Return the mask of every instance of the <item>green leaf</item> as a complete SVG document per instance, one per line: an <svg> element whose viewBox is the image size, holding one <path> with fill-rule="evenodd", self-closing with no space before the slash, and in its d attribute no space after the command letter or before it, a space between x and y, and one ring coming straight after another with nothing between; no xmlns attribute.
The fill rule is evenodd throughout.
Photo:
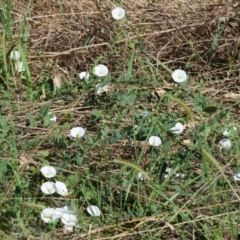
<svg viewBox="0 0 240 240"><path fill-rule="evenodd" d="M35 127L36 126L36 122L34 116L30 115L27 115L27 117L29 121L31 127Z"/></svg>
<svg viewBox="0 0 240 240"><path fill-rule="evenodd" d="M107 75L104 79L99 85L100 89L101 88L109 84L110 80L110 74L107 74Z"/></svg>
<svg viewBox="0 0 240 240"><path fill-rule="evenodd" d="M39 113L40 117L44 117L43 118L47 116L49 112L50 106L50 104L45 104L47 105L43 105L40 110Z"/></svg>
<svg viewBox="0 0 240 240"><path fill-rule="evenodd" d="M116 81L118 82L122 82L124 78L125 74L123 73L122 72Z"/></svg>
<svg viewBox="0 0 240 240"><path fill-rule="evenodd" d="M133 47L132 52L128 66L128 69L125 80L128 81L131 79L132 73L133 64L135 53L135 47L134 49Z"/></svg>
<svg viewBox="0 0 240 240"><path fill-rule="evenodd" d="M133 104L137 96L134 94L130 95L127 96L125 94L122 98L121 103L124 104L129 105Z"/></svg>

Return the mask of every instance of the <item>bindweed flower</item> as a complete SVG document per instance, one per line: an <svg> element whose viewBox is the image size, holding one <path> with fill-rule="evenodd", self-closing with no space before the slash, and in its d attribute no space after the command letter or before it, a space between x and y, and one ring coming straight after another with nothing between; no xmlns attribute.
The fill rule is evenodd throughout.
<svg viewBox="0 0 240 240"><path fill-rule="evenodd" d="M96 85L96 92L99 96L100 95L104 92L107 92L108 90L108 85L106 85L102 87L100 87L100 83Z"/></svg>
<svg viewBox="0 0 240 240"><path fill-rule="evenodd" d="M150 112L146 111L144 112L141 114L140 114L142 117L144 119L148 117L149 113Z"/></svg>
<svg viewBox="0 0 240 240"><path fill-rule="evenodd" d="M59 216L60 219L64 213L75 214L75 210L70 206L65 206L61 208L55 208L55 214Z"/></svg>
<svg viewBox="0 0 240 240"><path fill-rule="evenodd" d="M87 81L90 77L90 74L89 73L84 71L85 72L81 72L79 75L80 80L81 79L86 79Z"/></svg>
<svg viewBox="0 0 240 240"><path fill-rule="evenodd" d="M172 78L175 82L179 83L183 82L187 80L187 75L185 71L180 69L175 70L172 74Z"/></svg>
<svg viewBox="0 0 240 240"><path fill-rule="evenodd" d="M172 168L167 167L164 174L163 175L164 178L167 178L170 173L171 173L172 169Z"/></svg>
<svg viewBox="0 0 240 240"><path fill-rule="evenodd" d="M15 69L19 72L24 72L25 70L25 69L24 65L22 61L17 61L15 67Z"/></svg>
<svg viewBox="0 0 240 240"><path fill-rule="evenodd" d="M57 217L60 218L61 218L64 213L68 213L62 208L55 208L55 215L59 216Z"/></svg>
<svg viewBox="0 0 240 240"><path fill-rule="evenodd" d="M237 128L234 126L232 127L227 129L226 128L222 134L225 136L228 136L236 132L237 132Z"/></svg>
<svg viewBox="0 0 240 240"><path fill-rule="evenodd" d="M21 56L20 54L21 53L16 50L12 50L9 56L11 59L15 60L19 60Z"/></svg>
<svg viewBox="0 0 240 240"><path fill-rule="evenodd" d="M144 179L142 172L139 172L138 175L138 180L143 181Z"/></svg>
<svg viewBox="0 0 240 240"><path fill-rule="evenodd" d="M49 112L48 115L50 115L50 119L48 119L52 122L56 122L57 118L53 113Z"/></svg>
<svg viewBox="0 0 240 240"><path fill-rule="evenodd" d="M138 125L134 125L133 128L133 130L134 134L138 134L140 130L139 126Z"/></svg>
<svg viewBox="0 0 240 240"><path fill-rule="evenodd" d="M115 7L117 8L113 9L111 13L112 13L112 17L116 20L120 20L120 19L124 18L125 14L125 10L124 9L120 7Z"/></svg>
<svg viewBox="0 0 240 240"><path fill-rule="evenodd" d="M228 150L231 148L232 144L230 139L223 139L219 141L218 146L223 149Z"/></svg>
<svg viewBox="0 0 240 240"><path fill-rule="evenodd" d="M100 64L96 66L95 66L93 70L94 74L98 76L99 77L103 77L107 75L108 74L108 70L107 66L103 65L104 64Z"/></svg>
<svg viewBox="0 0 240 240"><path fill-rule="evenodd" d="M62 196L67 196L68 194L68 190L66 186L63 182L57 181L56 180L55 187L55 188L58 194Z"/></svg>
<svg viewBox="0 0 240 240"><path fill-rule="evenodd" d="M92 216L100 216L101 214L100 209L96 206L92 205L88 207L87 208L87 212Z"/></svg>
<svg viewBox="0 0 240 240"><path fill-rule="evenodd" d="M72 128L70 132L70 135L75 138L79 138L84 136L85 132L85 130L81 127L74 127L76 128Z"/></svg>
<svg viewBox="0 0 240 240"><path fill-rule="evenodd" d="M64 212L65 210L65 213L75 214L75 211L71 206L67 205L65 206L62 208Z"/></svg>
<svg viewBox="0 0 240 240"><path fill-rule="evenodd" d="M56 190L55 186L53 182L44 182L41 186L41 191L46 194L52 194L56 192Z"/></svg>
<svg viewBox="0 0 240 240"><path fill-rule="evenodd" d="M236 172L233 177L235 181L240 181L240 172Z"/></svg>
<svg viewBox="0 0 240 240"><path fill-rule="evenodd" d="M50 166L45 166L43 167L42 167L40 171L41 171L42 175L47 178L51 178L56 176L56 169L54 167Z"/></svg>
<svg viewBox="0 0 240 240"><path fill-rule="evenodd" d="M61 220L63 224L69 226L67 227L72 227L76 226L78 221L76 215L68 213L64 213L61 218Z"/></svg>
<svg viewBox="0 0 240 240"><path fill-rule="evenodd" d="M173 170L172 168L168 167L167 167L164 174L163 175L164 178L166 178L170 175ZM178 178L184 178L185 176L185 174L179 173L175 173L175 177Z"/></svg>
<svg viewBox="0 0 240 240"><path fill-rule="evenodd" d="M61 218L56 214L56 210L53 208L45 208L41 213L41 218L44 222L49 223L53 222L56 219Z"/></svg>
<svg viewBox="0 0 240 240"><path fill-rule="evenodd" d="M174 127L170 128L170 131L174 134L179 134L183 132L184 128L184 126L179 122L177 122Z"/></svg>
<svg viewBox="0 0 240 240"><path fill-rule="evenodd" d="M158 146L162 143L161 139L157 136L151 136L149 139L149 144L153 146Z"/></svg>
<svg viewBox="0 0 240 240"><path fill-rule="evenodd" d="M174 175L178 178L183 178L187 175L181 173L177 173Z"/></svg>

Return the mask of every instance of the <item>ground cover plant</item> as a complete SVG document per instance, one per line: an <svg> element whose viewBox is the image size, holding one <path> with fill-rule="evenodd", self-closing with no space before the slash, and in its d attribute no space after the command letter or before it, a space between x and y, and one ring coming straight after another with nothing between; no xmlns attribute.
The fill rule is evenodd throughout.
<svg viewBox="0 0 240 240"><path fill-rule="evenodd" d="M238 1L203 0L185 1L150 0L128 1L89 0L51 1L0 0L1 41L0 56L0 166L1 185L0 202L0 239L204 239L239 239L240 204L239 188L240 172L239 116L240 96L240 5Z"/></svg>

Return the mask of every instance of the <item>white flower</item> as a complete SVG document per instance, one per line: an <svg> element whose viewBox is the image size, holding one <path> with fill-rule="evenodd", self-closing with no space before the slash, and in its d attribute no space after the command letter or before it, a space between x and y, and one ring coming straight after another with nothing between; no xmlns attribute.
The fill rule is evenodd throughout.
<svg viewBox="0 0 240 240"><path fill-rule="evenodd" d="M174 127L170 128L170 131L174 134L179 134L183 132L184 128L184 126L179 122L177 122Z"/></svg>
<svg viewBox="0 0 240 240"><path fill-rule="evenodd" d="M143 117L141 118L145 118L144 119L148 117L149 113L150 112L146 111L144 112L141 114L139 114Z"/></svg>
<svg viewBox="0 0 240 240"><path fill-rule="evenodd" d="M166 172L169 174L171 173L172 169L172 168L167 167L165 171Z"/></svg>
<svg viewBox="0 0 240 240"><path fill-rule="evenodd" d="M180 69L175 70L172 74L172 77L174 81L180 83L185 81L186 79L187 81L187 75L185 71Z"/></svg>
<svg viewBox="0 0 240 240"><path fill-rule="evenodd" d="M100 83L96 85L96 92L99 96L100 95L104 92L107 92L108 90L108 85L106 85L102 87L100 87Z"/></svg>
<svg viewBox="0 0 240 240"><path fill-rule="evenodd" d="M63 227L63 232L66 233L73 232L74 228L73 226L65 225Z"/></svg>
<svg viewBox="0 0 240 240"><path fill-rule="evenodd" d="M225 129L223 133L221 133L225 136L228 136L237 131L237 129L234 125L232 128Z"/></svg>
<svg viewBox="0 0 240 240"><path fill-rule="evenodd" d="M50 119L48 119L52 122L56 122L57 118L55 115L50 112L47 114L50 115Z"/></svg>
<svg viewBox="0 0 240 240"><path fill-rule="evenodd" d="M138 175L138 180L143 181L144 179L142 172L139 172Z"/></svg>
<svg viewBox="0 0 240 240"><path fill-rule="evenodd" d="M56 219L59 218L54 208L45 208L41 213L41 218L44 222L48 223L52 222Z"/></svg>
<svg viewBox="0 0 240 240"><path fill-rule="evenodd" d="M92 205L88 207L87 208L87 212L92 216L100 216L101 214L100 209L96 206Z"/></svg>
<svg viewBox="0 0 240 240"><path fill-rule="evenodd" d="M218 146L223 149L229 150L231 148L232 144L230 139L223 139L219 141Z"/></svg>
<svg viewBox="0 0 240 240"><path fill-rule="evenodd" d="M171 173L172 169L172 168L167 167L164 174L163 175L164 178L167 178L170 173Z"/></svg>
<svg viewBox="0 0 240 240"><path fill-rule="evenodd" d="M120 20L120 19L124 18L125 14L125 10L124 9L120 7L115 7L117 8L113 9L111 13L112 13L112 17L116 20Z"/></svg>
<svg viewBox="0 0 240 240"><path fill-rule="evenodd" d="M55 214L59 216L60 219L64 213L75 214L75 210L70 206L66 205L68 206L65 206L61 208L55 208Z"/></svg>
<svg viewBox="0 0 240 240"><path fill-rule="evenodd" d="M90 74L89 73L84 71L85 72L81 72L79 75L79 78L82 79L84 79L84 77L87 81L90 77Z"/></svg>
<svg viewBox="0 0 240 240"><path fill-rule="evenodd" d="M20 54L21 53L16 50L12 50L9 57L14 60L19 60L21 56Z"/></svg>
<svg viewBox="0 0 240 240"><path fill-rule="evenodd" d="M236 172L233 177L235 181L239 181L240 179L240 172Z"/></svg>
<svg viewBox="0 0 240 240"><path fill-rule="evenodd" d="M52 182L44 182L41 186L41 191L46 194L51 194L55 193L56 189L54 183Z"/></svg>
<svg viewBox="0 0 240 240"><path fill-rule="evenodd" d="M57 181L56 180L55 186L57 193L62 196L67 196L68 194L68 190L66 186L63 182Z"/></svg>
<svg viewBox="0 0 240 240"><path fill-rule="evenodd" d="M70 134L72 137L77 138L83 137L85 133L85 130L81 127L74 127L76 128L72 128Z"/></svg>
<svg viewBox="0 0 240 240"><path fill-rule="evenodd" d="M181 173L177 173L174 175L178 178L184 178L185 176L186 175Z"/></svg>
<svg viewBox="0 0 240 240"><path fill-rule="evenodd" d="M67 205L62 208L63 210L63 212L64 210L66 214L67 213L74 214L75 212L75 211L71 206Z"/></svg>
<svg viewBox="0 0 240 240"><path fill-rule="evenodd" d="M55 213L53 213L59 217L57 218L61 218L64 213L67 213L64 208L55 208Z"/></svg>
<svg viewBox="0 0 240 240"><path fill-rule="evenodd" d="M107 75L108 74L108 70L107 66L103 65L104 64L100 64L96 66L95 66L93 70L94 74L98 76L99 77L103 77Z"/></svg>
<svg viewBox="0 0 240 240"><path fill-rule="evenodd" d="M157 136L151 136L149 139L149 144L153 146L158 146L162 143L161 139Z"/></svg>
<svg viewBox="0 0 240 240"><path fill-rule="evenodd" d="M61 220L63 224L69 226L67 227L72 227L76 226L78 221L77 222L77 218L76 215L67 213L64 213L61 218Z"/></svg>
<svg viewBox="0 0 240 240"><path fill-rule="evenodd" d="M133 128L134 134L137 134L140 130L140 129L138 125L134 125Z"/></svg>
<svg viewBox="0 0 240 240"><path fill-rule="evenodd" d="M24 72L25 70L25 69L24 65L22 61L17 61L15 67L15 69L19 72Z"/></svg>
<svg viewBox="0 0 240 240"><path fill-rule="evenodd" d="M47 178L51 178L56 176L56 169L54 167L50 166L45 166L43 167L42 167L40 171L41 171L42 175Z"/></svg>

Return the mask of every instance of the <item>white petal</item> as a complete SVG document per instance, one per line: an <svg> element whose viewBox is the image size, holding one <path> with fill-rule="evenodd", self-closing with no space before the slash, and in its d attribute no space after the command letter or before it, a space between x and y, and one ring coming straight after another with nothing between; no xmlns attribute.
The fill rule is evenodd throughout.
<svg viewBox="0 0 240 240"><path fill-rule="evenodd" d="M181 173L177 173L174 175L178 178L184 178L185 176L186 175Z"/></svg>
<svg viewBox="0 0 240 240"><path fill-rule="evenodd" d="M149 144L153 146L158 146L162 143L161 139L157 136L151 136L149 139Z"/></svg>
<svg viewBox="0 0 240 240"><path fill-rule="evenodd" d="M141 114L139 114L143 117L141 118L145 118L144 119L148 117L149 113L150 112L146 111L144 112Z"/></svg>
<svg viewBox="0 0 240 240"><path fill-rule="evenodd" d="M84 77L87 81L90 77L90 74L87 72L81 72L79 75L80 80L81 79L84 79Z"/></svg>
<svg viewBox="0 0 240 240"><path fill-rule="evenodd" d="M165 173L166 171L169 175L172 170L172 168L167 167L165 171Z"/></svg>
<svg viewBox="0 0 240 240"><path fill-rule="evenodd" d="M49 120L53 122L56 122L57 118L53 113L49 112L48 115L50 115L51 118Z"/></svg>
<svg viewBox="0 0 240 240"><path fill-rule="evenodd" d="M187 75L185 71L180 69L175 70L172 74L172 79L176 82L180 83L186 80L187 80Z"/></svg>
<svg viewBox="0 0 240 240"><path fill-rule="evenodd" d="M19 72L24 72L25 70L25 69L24 65L22 61L17 61L15 67L15 69Z"/></svg>
<svg viewBox="0 0 240 240"><path fill-rule="evenodd" d="M63 232L66 233L73 232L74 228L73 226L65 225L63 227Z"/></svg>
<svg viewBox="0 0 240 240"><path fill-rule="evenodd" d="M9 57L14 60L19 60L21 56L20 54L21 53L16 50L12 50Z"/></svg>
<svg viewBox="0 0 240 240"><path fill-rule="evenodd" d="M96 93L100 95L104 92L107 92L108 90L108 85L106 85L102 87L100 87L100 83L96 85Z"/></svg>
<svg viewBox="0 0 240 240"><path fill-rule="evenodd" d="M94 74L100 77L103 77L107 75L108 74L108 70L107 66L106 66L102 64L98 64L100 65L96 65L93 70Z"/></svg>
<svg viewBox="0 0 240 240"><path fill-rule="evenodd" d="M74 127L76 128L72 128L70 134L72 137L77 138L83 137L85 133L85 130L81 127Z"/></svg>
<svg viewBox="0 0 240 240"><path fill-rule="evenodd" d="M62 196L67 196L68 194L68 190L66 186L63 182L57 181L56 180L55 186L57 193L61 195Z"/></svg>
<svg viewBox="0 0 240 240"><path fill-rule="evenodd" d="M41 213L41 218L44 222L48 223L52 222L56 219L57 219L56 215L55 214L55 209L53 208L45 208Z"/></svg>
<svg viewBox="0 0 240 240"><path fill-rule="evenodd" d="M77 225L77 219L76 215L67 213L64 213L61 218L61 220L63 224L69 226L70 228L70 226L72 227Z"/></svg>
<svg viewBox="0 0 240 240"><path fill-rule="evenodd" d="M120 7L115 7L117 8L113 9L111 13L112 13L112 17L117 20L119 20L123 18L124 18L125 14L125 10L124 9Z"/></svg>
<svg viewBox="0 0 240 240"><path fill-rule="evenodd" d="M184 128L184 126L179 122L175 124L176 125L169 130L174 134L179 134L183 132Z"/></svg>
<svg viewBox="0 0 240 240"><path fill-rule="evenodd" d="M44 182L41 186L41 191L46 194L51 194L55 193L56 189L55 190L55 186L53 182Z"/></svg>
<svg viewBox="0 0 240 240"><path fill-rule="evenodd" d="M233 177L235 181L240 181L240 172L236 172Z"/></svg>
<svg viewBox="0 0 240 240"><path fill-rule="evenodd" d="M231 148L232 144L230 139L223 139L219 141L218 146L223 149L227 150Z"/></svg>
<svg viewBox="0 0 240 240"><path fill-rule="evenodd" d="M138 174L138 180L143 181L144 179L143 175L140 171Z"/></svg>
<svg viewBox="0 0 240 240"><path fill-rule="evenodd" d="M67 213L71 214L75 214L75 210L70 206L66 205L68 206L65 206L61 208L55 208L55 215L59 216L57 217L60 218L61 218L63 214Z"/></svg>
<svg viewBox="0 0 240 240"><path fill-rule="evenodd" d="M237 129L234 125L233 127L227 129L226 128L222 134L225 136L228 136L232 133L237 131Z"/></svg>
<svg viewBox="0 0 240 240"><path fill-rule="evenodd" d="M87 208L87 212L92 216L100 216L101 214L100 209L96 206L92 205L88 207Z"/></svg>
<svg viewBox="0 0 240 240"><path fill-rule="evenodd" d="M71 206L67 205L68 206L64 206L63 209L65 212L66 213L75 214L75 211Z"/></svg>
<svg viewBox="0 0 240 240"><path fill-rule="evenodd" d="M66 213L65 209L63 208L55 208L55 215L57 215L59 219L60 218L61 218L64 213Z"/></svg>
<svg viewBox="0 0 240 240"><path fill-rule="evenodd" d="M47 178L51 178L56 176L56 169L54 167L50 166L45 166L43 167L42 167L40 171L41 171L42 175Z"/></svg>

